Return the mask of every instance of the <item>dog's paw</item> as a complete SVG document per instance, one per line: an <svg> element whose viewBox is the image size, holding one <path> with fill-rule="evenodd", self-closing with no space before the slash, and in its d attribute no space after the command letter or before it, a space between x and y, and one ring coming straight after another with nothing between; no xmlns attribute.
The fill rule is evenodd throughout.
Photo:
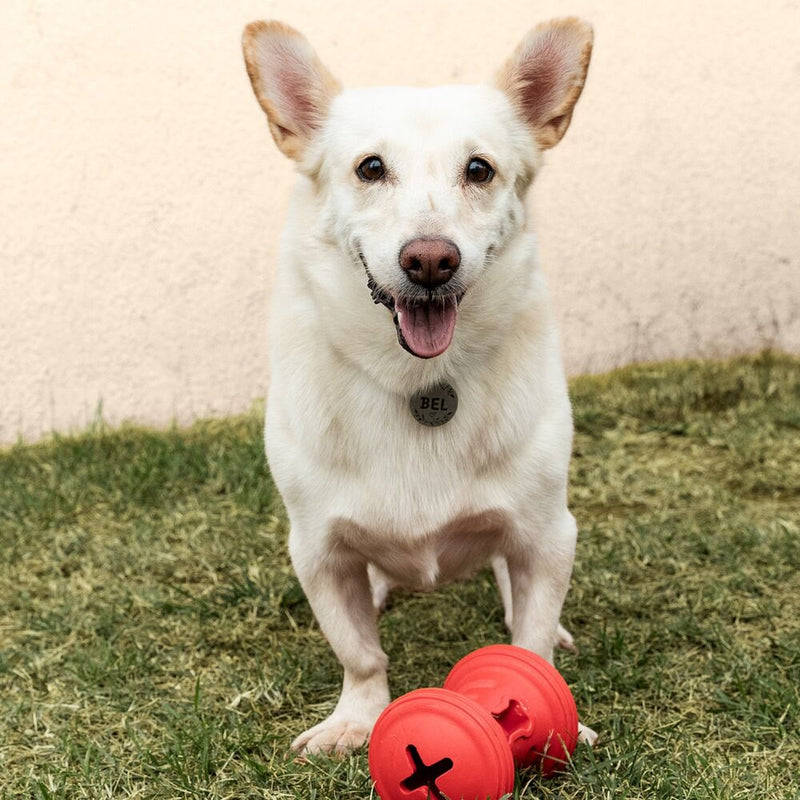
<svg viewBox="0 0 800 800"><path fill-rule="evenodd" d="M559 624L557 629L556 646L561 649L574 653L578 653L578 649L571 634L563 626Z"/></svg>
<svg viewBox="0 0 800 800"><path fill-rule="evenodd" d="M333 716L304 732L293 741L291 747L301 756L307 755L324 754L343 755L364 745L368 739L371 728L360 721L337 718Z"/></svg>
<svg viewBox="0 0 800 800"><path fill-rule="evenodd" d="M590 746L594 746L598 740L598 735L595 731L579 722L578 727L578 742L586 744Z"/></svg>

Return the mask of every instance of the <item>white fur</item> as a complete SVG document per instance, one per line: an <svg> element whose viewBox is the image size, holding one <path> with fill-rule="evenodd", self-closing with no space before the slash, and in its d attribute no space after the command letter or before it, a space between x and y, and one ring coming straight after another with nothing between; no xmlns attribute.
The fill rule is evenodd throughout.
<svg viewBox="0 0 800 800"><path fill-rule="evenodd" d="M566 504L572 429L570 405L546 286L537 262L535 237L525 229L524 195L541 159L534 135L505 92L490 86L347 90L332 97L324 125L308 139L298 160L300 171L283 236L270 320L271 381L267 403L265 439L270 468L289 513L291 558L318 622L344 668L343 692L332 715L296 739L294 747L307 753L362 745L389 698L385 656L379 642L375 611L393 585L422 589L467 575L491 560L499 579L513 642L552 660L554 644L572 645L571 637L558 623L572 568L577 528ZM417 236L443 236L457 244L462 258L457 277L464 292L451 345L442 355L425 361L400 348L389 310L371 301L365 263L376 282L390 293L403 292L405 277L397 259L403 243ZM458 390L458 414L446 425L433 429L418 424L408 409L411 394L444 379ZM380 154L393 180L368 184L354 176L356 165L368 154ZM476 154L490 159L497 173L487 186L464 185L464 165Z"/></svg>

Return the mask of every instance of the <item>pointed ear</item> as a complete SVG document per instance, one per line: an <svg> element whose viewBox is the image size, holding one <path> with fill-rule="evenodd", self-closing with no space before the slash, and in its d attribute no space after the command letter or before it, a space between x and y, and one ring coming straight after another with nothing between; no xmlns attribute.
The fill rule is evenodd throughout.
<svg viewBox="0 0 800 800"><path fill-rule="evenodd" d="M563 18L541 24L528 33L509 60L495 77L495 85L509 96L518 113L531 127L540 147L545 150L558 143L568 129L574 107L582 91L592 51L593 33L590 24L575 18Z"/></svg>
<svg viewBox="0 0 800 800"><path fill-rule="evenodd" d="M331 99L341 90L341 86L322 63L306 39L297 31L282 23L257 21L247 25L243 33L242 42L246 66L257 100L266 114L271 132L279 148L287 157L297 160L301 158L309 142L322 125L327 115Z"/></svg>

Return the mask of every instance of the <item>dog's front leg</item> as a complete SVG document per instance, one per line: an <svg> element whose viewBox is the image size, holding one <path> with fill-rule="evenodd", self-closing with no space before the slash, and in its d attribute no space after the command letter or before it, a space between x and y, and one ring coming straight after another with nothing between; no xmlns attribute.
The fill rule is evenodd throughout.
<svg viewBox="0 0 800 800"><path fill-rule="evenodd" d="M575 649L570 634L560 626L559 619L572 571L577 537L577 527L573 516L566 508L547 524L542 524L541 517L535 531L526 532L521 538L529 543L529 547L508 557L508 571L510 580L513 611L512 630L512 643L530 650L553 662L553 649L556 644L566 649ZM598 737L592 729L579 722L579 740L593 745Z"/></svg>
<svg viewBox="0 0 800 800"><path fill-rule="evenodd" d="M554 646L559 639L559 619L572 571L577 533L575 520L565 507L550 518L540 515L531 529L520 531L515 551L507 556L513 610L511 627L513 644L529 649L552 662Z"/></svg>
<svg viewBox="0 0 800 800"><path fill-rule="evenodd" d="M380 645L377 623L377 612L373 605L366 561L349 549L342 547L319 547L323 537L304 537L293 529L289 543L292 560L302 586L322 630L344 668L342 693L332 714L322 722L306 731L294 740L292 747L302 753L343 752L359 747L366 742L377 717L389 701L387 674L387 658Z"/></svg>

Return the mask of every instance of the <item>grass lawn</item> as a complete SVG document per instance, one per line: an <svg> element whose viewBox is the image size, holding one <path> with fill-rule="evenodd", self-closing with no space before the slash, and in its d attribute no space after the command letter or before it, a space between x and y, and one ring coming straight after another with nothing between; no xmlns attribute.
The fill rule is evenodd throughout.
<svg viewBox="0 0 800 800"><path fill-rule="evenodd" d="M331 711L339 689L340 669L314 622L287 558L285 519L262 457L260 413L196 425L187 431L98 430L0 452L0 798L55 798L370 798L366 754L298 763L286 756L290 738ZM573 690L582 717L602 735L595 750L580 746L568 771L546 782L533 773L520 775L514 798L799 798L800 789L800 359L770 354L731 362L652 365L572 381L576 428L570 498L581 532L573 583L563 615L581 653L559 655L557 664ZM478 646L507 639L499 601L488 571L431 594L397 595L381 622L393 694L441 682L454 661Z"/></svg>

